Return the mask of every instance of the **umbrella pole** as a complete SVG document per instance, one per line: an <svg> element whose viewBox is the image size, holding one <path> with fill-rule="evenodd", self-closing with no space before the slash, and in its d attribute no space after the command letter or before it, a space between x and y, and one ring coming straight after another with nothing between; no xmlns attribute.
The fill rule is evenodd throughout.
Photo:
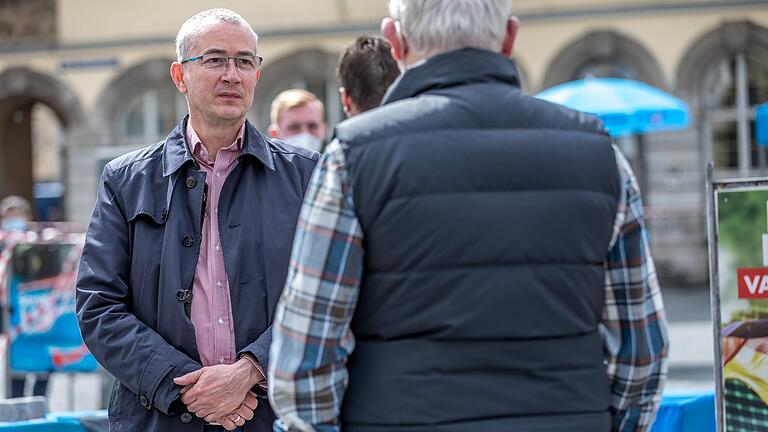
<svg viewBox="0 0 768 432"><path fill-rule="evenodd" d="M758 145L758 158L760 173L761 176L764 177L766 176L766 147L762 145Z"/></svg>
<svg viewBox="0 0 768 432"><path fill-rule="evenodd" d="M645 141L644 134L637 134L636 137L638 161L640 171L638 181L641 192L641 196L645 205L647 206L648 196L648 188L649 184L648 177L648 167L645 149Z"/></svg>

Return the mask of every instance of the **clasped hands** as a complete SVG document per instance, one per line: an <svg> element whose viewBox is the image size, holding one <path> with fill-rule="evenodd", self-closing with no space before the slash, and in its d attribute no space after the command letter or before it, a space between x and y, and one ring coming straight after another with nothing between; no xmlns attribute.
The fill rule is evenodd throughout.
<svg viewBox="0 0 768 432"><path fill-rule="evenodd" d="M259 402L250 388L264 380L263 374L248 359L242 358L233 364L208 366L174 379L175 384L182 386L180 392L181 400L190 412L210 423L217 422L228 430L232 430L243 425L246 421L252 419Z"/></svg>

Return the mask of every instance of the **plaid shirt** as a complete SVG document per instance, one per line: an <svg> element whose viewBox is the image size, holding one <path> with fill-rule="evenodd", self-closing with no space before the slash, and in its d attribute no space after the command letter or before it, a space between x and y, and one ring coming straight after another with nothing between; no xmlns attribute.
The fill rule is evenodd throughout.
<svg viewBox="0 0 768 432"><path fill-rule="evenodd" d="M342 147L334 140L321 158L313 174L300 215L285 289L277 309L269 370L269 396L279 420L275 424L275 431L338 431L340 406L347 384L346 360L354 348L355 342L350 326L357 301L363 268L363 233L355 215ZM668 341L662 298L643 220L643 209L636 179L627 161L618 149L614 148L622 182L622 190L612 238L605 262L605 305L600 329L606 349L607 371L612 383L612 408L614 431L644 431L649 430L659 403L666 374Z"/></svg>

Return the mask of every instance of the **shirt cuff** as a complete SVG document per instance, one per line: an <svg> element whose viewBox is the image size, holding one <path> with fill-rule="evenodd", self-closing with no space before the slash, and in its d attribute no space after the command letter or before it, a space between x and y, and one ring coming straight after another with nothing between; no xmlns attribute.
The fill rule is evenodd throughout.
<svg viewBox="0 0 768 432"><path fill-rule="evenodd" d="M239 358L244 358L252 364L257 370L262 378L256 384L264 390L268 390L266 376L263 369L255 358L251 355L247 353L243 353Z"/></svg>

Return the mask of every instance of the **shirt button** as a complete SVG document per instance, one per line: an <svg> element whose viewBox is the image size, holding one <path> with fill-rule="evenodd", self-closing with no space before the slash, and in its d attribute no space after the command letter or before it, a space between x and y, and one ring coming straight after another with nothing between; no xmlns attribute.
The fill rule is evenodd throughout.
<svg viewBox="0 0 768 432"><path fill-rule="evenodd" d="M219 178L223 175L222 174L221 171L217 171L219 172L216 172L216 177Z"/></svg>
<svg viewBox="0 0 768 432"><path fill-rule="evenodd" d="M221 247L219 243L217 243L215 247L215 248L217 251L221 251Z"/></svg>
<svg viewBox="0 0 768 432"><path fill-rule="evenodd" d="M223 285L224 284L220 281L217 281L216 285L218 286L216 287L222 287Z"/></svg>
<svg viewBox="0 0 768 432"><path fill-rule="evenodd" d="M224 322L223 318L219 318L218 322L221 326L222 324L223 326Z"/></svg>
<svg viewBox="0 0 768 432"><path fill-rule="evenodd" d="M224 364L225 363L225 359L224 357L220 357L219 362L220 364Z"/></svg>

